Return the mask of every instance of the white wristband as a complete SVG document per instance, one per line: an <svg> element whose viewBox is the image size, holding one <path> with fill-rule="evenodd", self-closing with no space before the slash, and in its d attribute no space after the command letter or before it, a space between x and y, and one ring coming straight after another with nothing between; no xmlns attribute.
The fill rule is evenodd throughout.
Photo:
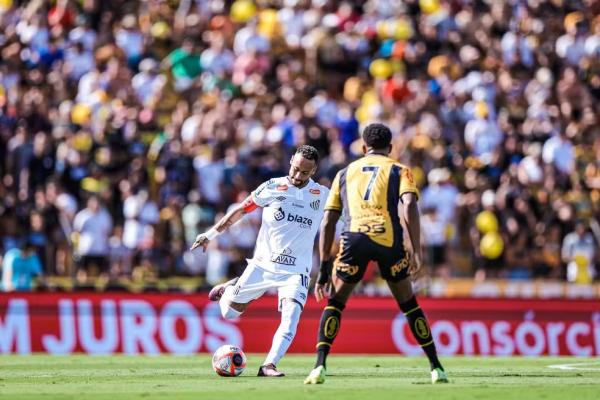
<svg viewBox="0 0 600 400"><path fill-rule="evenodd" d="M204 235L209 241L212 240L218 236L221 233L214 228L211 228L211 229L204 233Z"/></svg>

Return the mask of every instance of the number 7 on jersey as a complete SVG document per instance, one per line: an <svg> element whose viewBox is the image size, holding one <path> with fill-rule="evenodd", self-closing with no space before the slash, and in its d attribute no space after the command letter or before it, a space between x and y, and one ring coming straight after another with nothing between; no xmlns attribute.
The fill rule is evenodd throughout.
<svg viewBox="0 0 600 400"><path fill-rule="evenodd" d="M365 166L363 167L362 168L362 172L365 173L370 173L371 175L363 199L367 201L369 200L372 190L375 181L380 167L376 166Z"/></svg>

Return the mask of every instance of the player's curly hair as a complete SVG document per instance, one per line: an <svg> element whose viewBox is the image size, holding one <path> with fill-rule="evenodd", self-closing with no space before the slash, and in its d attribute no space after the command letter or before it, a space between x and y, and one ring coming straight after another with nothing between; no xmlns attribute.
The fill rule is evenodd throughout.
<svg viewBox="0 0 600 400"><path fill-rule="evenodd" d="M312 146L308 145L302 145L296 150L296 154L298 154L302 155L305 159L312 160L317 164L319 160L319 154L316 148Z"/></svg>
<svg viewBox="0 0 600 400"><path fill-rule="evenodd" d="M386 148L386 147L390 146L392 137L391 131L386 125L379 123L375 123L367 126L364 130L362 136L364 143L365 141L366 146L377 150Z"/></svg>

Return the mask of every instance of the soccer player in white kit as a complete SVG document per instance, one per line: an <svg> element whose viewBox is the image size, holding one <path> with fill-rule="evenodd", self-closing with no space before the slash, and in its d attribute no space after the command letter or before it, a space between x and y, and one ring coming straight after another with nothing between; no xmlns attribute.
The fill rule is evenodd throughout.
<svg viewBox="0 0 600 400"><path fill-rule="evenodd" d="M218 300L223 318L232 319L239 317L245 310L250 302L262 296L268 289L276 288L278 293L281 322L273 338L272 346L257 376L281 377L285 375L276 369L276 365L288 349L295 335L298 322L307 297L310 273L312 266L314 240L324 213L324 208L329 189L315 182L311 178L316 171L318 162L318 152L313 146L304 145L299 147L290 162L290 168L288 176L272 179L262 184L242 203L236 206L222 218L208 231L198 235L191 250L202 246L205 252L208 242L244 216L259 207L263 208L262 221L253 258L248 260L248 265L241 276L223 284L215 286L208 295L213 302Z"/></svg>

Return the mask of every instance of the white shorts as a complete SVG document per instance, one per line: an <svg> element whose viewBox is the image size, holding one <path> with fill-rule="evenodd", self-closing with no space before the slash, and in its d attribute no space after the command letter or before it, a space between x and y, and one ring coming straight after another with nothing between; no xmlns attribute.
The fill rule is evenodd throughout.
<svg viewBox="0 0 600 400"><path fill-rule="evenodd" d="M294 299L304 307L308 293L309 276L298 274L276 274L265 270L253 264L249 264L235 285L232 294L227 300L237 303L245 304L260 297L269 289L277 289L278 296L279 310L281 310L282 300L286 298Z"/></svg>

